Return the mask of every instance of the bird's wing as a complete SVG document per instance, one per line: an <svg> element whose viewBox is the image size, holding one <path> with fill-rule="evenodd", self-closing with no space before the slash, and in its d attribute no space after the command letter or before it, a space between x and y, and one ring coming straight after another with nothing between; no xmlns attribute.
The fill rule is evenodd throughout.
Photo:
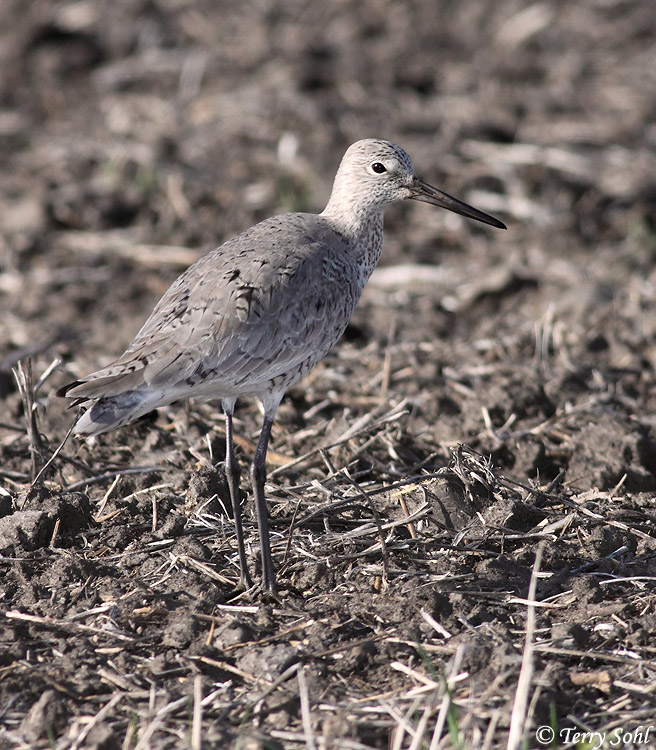
<svg viewBox="0 0 656 750"><path fill-rule="evenodd" d="M156 388L171 387L193 390L199 381L211 381L217 393L244 392L282 374L291 373L309 360L318 361L343 333L360 293L348 244L313 215L293 214L266 220L201 258L172 284L124 354L111 365L91 375L66 393L72 397L90 399L114 395L143 386Z"/></svg>

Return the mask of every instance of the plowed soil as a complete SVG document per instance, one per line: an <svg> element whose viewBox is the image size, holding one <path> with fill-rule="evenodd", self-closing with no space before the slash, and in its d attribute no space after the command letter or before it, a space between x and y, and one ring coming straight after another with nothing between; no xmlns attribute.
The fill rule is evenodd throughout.
<svg viewBox="0 0 656 750"><path fill-rule="evenodd" d="M565 3L338 0L324 3L187 0L80 0L73 2L3 0L0 23L0 748L387 748L656 747L656 270L656 13L648 1L587 0ZM75 416L53 392L71 379L97 369L121 354L167 286L199 255L270 214L323 208L344 148L362 137L386 137L407 149L421 178L504 220L504 233L425 205L399 205L387 212L385 253L341 342L307 379L290 390L274 423L267 487L281 602L237 591L237 552L223 467L225 430L217 403L177 404L88 442L71 439L56 453ZM236 421L249 565L259 577L258 539L247 471L262 420L256 404L240 402Z"/></svg>

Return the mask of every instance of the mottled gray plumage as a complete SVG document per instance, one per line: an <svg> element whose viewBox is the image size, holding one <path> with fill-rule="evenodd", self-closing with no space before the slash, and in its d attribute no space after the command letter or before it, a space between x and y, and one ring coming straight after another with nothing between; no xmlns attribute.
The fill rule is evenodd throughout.
<svg viewBox="0 0 656 750"><path fill-rule="evenodd" d="M366 139L349 147L340 165L329 202L321 214L292 213L264 220L201 258L172 284L124 354L110 365L65 387L58 393L86 409L73 430L79 435L95 435L126 424L155 408L186 397L221 399L227 421L226 469L231 483L240 551L241 583L249 584L238 509L237 465L232 450L232 415L237 397L257 397L264 406L265 422L253 469L262 544L263 586L267 593L276 594L275 579L268 542L268 530L263 492L264 462L271 423L284 392L302 377L333 347L344 331L366 283L382 253L384 208L395 201L411 198L438 205L500 228L504 224L417 180L409 156L401 148L383 140Z"/></svg>

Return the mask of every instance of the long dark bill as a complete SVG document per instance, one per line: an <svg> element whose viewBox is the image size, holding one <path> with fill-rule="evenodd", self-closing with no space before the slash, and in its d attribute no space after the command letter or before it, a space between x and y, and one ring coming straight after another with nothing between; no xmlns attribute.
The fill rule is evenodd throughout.
<svg viewBox="0 0 656 750"><path fill-rule="evenodd" d="M458 214L501 229L507 228L501 221L429 185L416 179L411 189L412 193L409 198L447 209Z"/></svg>

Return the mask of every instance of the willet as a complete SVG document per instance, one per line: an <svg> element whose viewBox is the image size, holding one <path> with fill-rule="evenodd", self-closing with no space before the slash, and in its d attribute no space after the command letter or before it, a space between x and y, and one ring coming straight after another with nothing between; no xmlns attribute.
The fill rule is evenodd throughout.
<svg viewBox="0 0 656 750"><path fill-rule="evenodd" d="M365 285L380 258L383 242L383 212L388 205L409 198L438 206L504 230L504 223L418 180L409 157L402 148L382 140L368 139L355 142L346 152L339 167L328 204L322 214L292 213L264 220L199 259L171 285L124 354L108 366L60 389L57 395L73 399L72 405L86 407L73 429L77 435L97 435L130 422L156 408L184 398L220 399L225 416L226 436L225 470L232 502L240 567L240 587L250 587L239 501L239 468L234 454L232 417L237 399L245 396L258 398L264 409L263 425L250 470L261 546L262 590L266 595L277 596L275 569L271 554L268 515L264 491L266 454L274 416L286 390L306 375L342 336Z"/></svg>

